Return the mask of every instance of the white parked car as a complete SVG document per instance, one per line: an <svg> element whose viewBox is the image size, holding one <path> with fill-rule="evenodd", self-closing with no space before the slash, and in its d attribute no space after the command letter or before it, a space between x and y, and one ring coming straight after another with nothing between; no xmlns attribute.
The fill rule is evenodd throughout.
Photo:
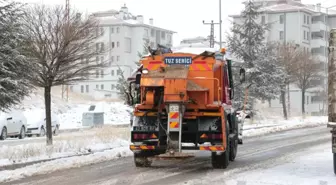
<svg viewBox="0 0 336 185"><path fill-rule="evenodd" d="M45 111L43 110L35 110L31 111L25 111L24 113L27 119L27 136L31 136L35 135L39 137L41 136L45 136L46 134L46 126ZM58 135L59 131L59 120L57 115L52 112L51 114L52 124L52 131L54 135Z"/></svg>
<svg viewBox="0 0 336 185"><path fill-rule="evenodd" d="M0 139L3 140L4 140L9 137L17 137L20 139L21 139L25 138L26 134L27 126L27 121L22 111L16 110L10 110L12 111L4 112L0 112Z"/></svg>

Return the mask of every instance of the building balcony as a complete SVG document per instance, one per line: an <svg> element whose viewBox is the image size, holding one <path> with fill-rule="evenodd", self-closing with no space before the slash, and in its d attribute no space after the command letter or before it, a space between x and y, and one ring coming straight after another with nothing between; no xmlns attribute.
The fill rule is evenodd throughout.
<svg viewBox="0 0 336 185"><path fill-rule="evenodd" d="M311 32L320 32L322 30L326 31L327 29L328 31L328 26L326 26L326 24L324 22L320 21L314 21L311 25Z"/></svg>
<svg viewBox="0 0 336 185"><path fill-rule="evenodd" d="M325 47L327 43L324 39L320 38L315 38L313 37L310 42L311 44L311 48L316 48Z"/></svg>

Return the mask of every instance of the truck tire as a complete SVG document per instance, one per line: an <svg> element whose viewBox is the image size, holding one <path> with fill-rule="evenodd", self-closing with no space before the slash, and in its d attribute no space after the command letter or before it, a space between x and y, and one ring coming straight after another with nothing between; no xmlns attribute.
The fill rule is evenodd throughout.
<svg viewBox="0 0 336 185"><path fill-rule="evenodd" d="M335 176L336 174L336 153L333 153L333 157L334 171Z"/></svg>
<svg viewBox="0 0 336 185"><path fill-rule="evenodd" d="M236 159L238 148L238 142L239 144L238 137L238 124L234 118L235 117L230 117L230 122L231 130L231 134L235 134L236 136L232 139L230 139L230 161L234 161ZM229 116L231 116L230 114Z"/></svg>
<svg viewBox="0 0 336 185"><path fill-rule="evenodd" d="M230 144L230 161L234 161L237 155L238 145L238 139L235 139L231 141Z"/></svg>
<svg viewBox="0 0 336 185"><path fill-rule="evenodd" d="M134 162L136 167L150 167L152 163L152 161L148 159L149 158L140 153L134 153Z"/></svg>
<svg viewBox="0 0 336 185"><path fill-rule="evenodd" d="M218 156L216 152L212 152L211 159L212 164L213 168L222 169L226 169L228 167L230 159L230 140L228 136L229 136L229 128L228 123L227 121L226 128L226 132L227 144L226 151L221 153Z"/></svg>

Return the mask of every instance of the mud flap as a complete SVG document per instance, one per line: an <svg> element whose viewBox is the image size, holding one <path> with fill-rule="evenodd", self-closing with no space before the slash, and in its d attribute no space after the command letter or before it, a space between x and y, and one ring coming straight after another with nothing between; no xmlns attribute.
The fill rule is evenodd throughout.
<svg viewBox="0 0 336 185"><path fill-rule="evenodd" d="M236 118L236 119L238 123L238 144L243 144L243 128L244 120L241 118Z"/></svg>
<svg viewBox="0 0 336 185"><path fill-rule="evenodd" d="M331 130L332 136L332 151L335 155L336 153L336 128L333 128L332 132Z"/></svg>

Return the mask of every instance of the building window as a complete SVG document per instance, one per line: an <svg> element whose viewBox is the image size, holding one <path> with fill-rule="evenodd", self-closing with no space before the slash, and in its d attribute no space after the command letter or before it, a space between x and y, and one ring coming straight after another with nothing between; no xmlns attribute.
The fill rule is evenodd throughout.
<svg viewBox="0 0 336 185"><path fill-rule="evenodd" d="M144 29L144 37L147 38L148 38L149 34L148 29Z"/></svg>
<svg viewBox="0 0 336 185"><path fill-rule="evenodd" d="M309 31L307 31L307 40L310 40L309 33Z"/></svg>
<svg viewBox="0 0 336 185"><path fill-rule="evenodd" d="M113 41L111 45L113 49L115 47L115 43Z"/></svg>
<svg viewBox="0 0 336 185"><path fill-rule="evenodd" d="M115 84L111 84L111 90L115 90L116 86L115 88Z"/></svg>
<svg viewBox="0 0 336 185"><path fill-rule="evenodd" d="M304 31L304 40L306 40L306 31Z"/></svg>
<svg viewBox="0 0 336 185"><path fill-rule="evenodd" d="M166 38L166 33L162 31L161 34L161 38L164 39Z"/></svg>
<svg viewBox="0 0 336 185"><path fill-rule="evenodd" d="M131 38L125 38L125 43L124 41L125 45L125 52L131 53Z"/></svg>
<svg viewBox="0 0 336 185"><path fill-rule="evenodd" d="M307 96L306 100L307 106L309 103L309 96Z"/></svg>
<svg viewBox="0 0 336 185"><path fill-rule="evenodd" d="M120 47L120 44L118 40L117 45L117 47Z"/></svg>
<svg viewBox="0 0 336 185"><path fill-rule="evenodd" d="M151 37L154 37L155 35L155 30L153 29L151 29Z"/></svg>
<svg viewBox="0 0 336 185"><path fill-rule="evenodd" d="M116 32L119 33L120 32L120 28L118 26Z"/></svg>
<svg viewBox="0 0 336 185"><path fill-rule="evenodd" d="M81 85L81 93L84 93L84 85Z"/></svg>
<svg viewBox="0 0 336 185"><path fill-rule="evenodd" d="M104 84L101 84L101 88L103 91L104 87Z"/></svg>
<svg viewBox="0 0 336 185"><path fill-rule="evenodd" d="M110 27L110 31L112 35L114 32L114 27Z"/></svg>
<svg viewBox="0 0 336 185"><path fill-rule="evenodd" d="M99 70L96 70L96 78L99 78Z"/></svg>
<svg viewBox="0 0 336 185"><path fill-rule="evenodd" d="M96 89L99 89L99 85L97 83L96 85Z"/></svg>
<svg viewBox="0 0 336 185"><path fill-rule="evenodd" d="M169 43L171 40L171 35L169 33L167 36L168 38Z"/></svg>
<svg viewBox="0 0 336 185"><path fill-rule="evenodd" d="M265 16L262 16L261 23L261 24L265 24Z"/></svg>
<svg viewBox="0 0 336 185"><path fill-rule="evenodd" d="M304 24L306 24L306 15L304 13Z"/></svg>
<svg viewBox="0 0 336 185"><path fill-rule="evenodd" d="M279 34L280 40L284 40L284 31L280 31Z"/></svg>
<svg viewBox="0 0 336 185"><path fill-rule="evenodd" d="M284 16L282 15L280 15L280 24L283 24L284 22Z"/></svg>
<svg viewBox="0 0 336 185"><path fill-rule="evenodd" d="M99 58L100 57L96 56L96 63L99 64Z"/></svg>
<svg viewBox="0 0 336 185"><path fill-rule="evenodd" d="M104 27L100 27L100 36L103 36L104 34Z"/></svg>
<svg viewBox="0 0 336 185"><path fill-rule="evenodd" d="M111 61L114 62L114 56L111 56Z"/></svg>
<svg viewBox="0 0 336 185"><path fill-rule="evenodd" d="M86 85L86 93L89 93L89 85Z"/></svg>
<svg viewBox="0 0 336 185"><path fill-rule="evenodd" d="M101 50L100 50L102 53L105 52L105 46L103 42L101 42Z"/></svg>
<svg viewBox="0 0 336 185"><path fill-rule="evenodd" d="M118 68L117 73L118 76L121 75L122 71L119 69Z"/></svg>
<svg viewBox="0 0 336 185"><path fill-rule="evenodd" d="M116 75L114 74L114 70L111 70L111 76L112 76Z"/></svg>
<svg viewBox="0 0 336 185"><path fill-rule="evenodd" d="M96 51L98 54L99 50L99 43L96 43Z"/></svg>
<svg viewBox="0 0 336 185"><path fill-rule="evenodd" d="M307 24L310 24L310 18L311 17L307 16Z"/></svg>
<svg viewBox="0 0 336 185"><path fill-rule="evenodd" d="M101 70L101 78L105 77L104 76L104 70Z"/></svg>
<svg viewBox="0 0 336 185"><path fill-rule="evenodd" d="M120 61L120 56L117 56L117 61Z"/></svg>
<svg viewBox="0 0 336 185"><path fill-rule="evenodd" d="M100 61L102 65L104 62L104 56L101 56L101 60Z"/></svg>

